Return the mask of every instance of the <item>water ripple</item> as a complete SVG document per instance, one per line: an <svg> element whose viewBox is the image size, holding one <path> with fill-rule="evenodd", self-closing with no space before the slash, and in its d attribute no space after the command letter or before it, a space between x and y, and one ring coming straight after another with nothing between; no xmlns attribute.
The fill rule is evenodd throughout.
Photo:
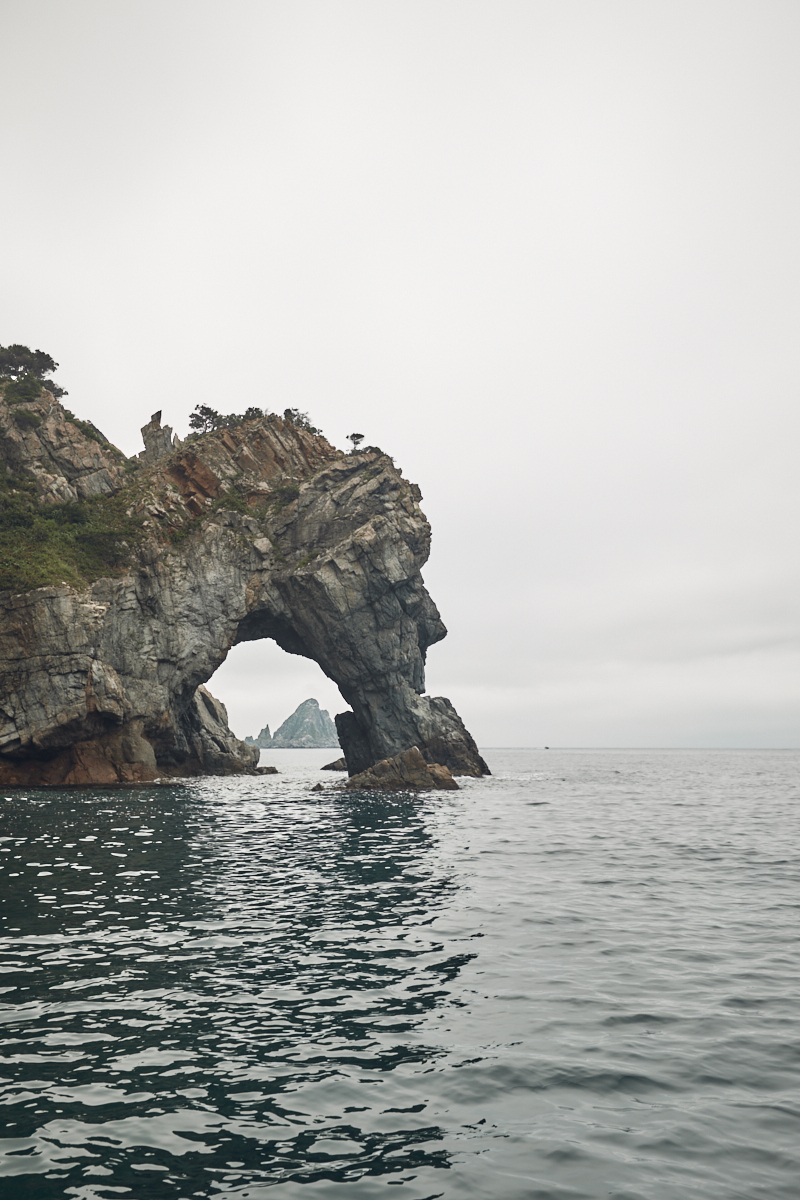
<svg viewBox="0 0 800 1200"><path fill-rule="evenodd" d="M669 1200L795 1200L800 1173L797 909L800 905L797 754L553 752L491 754L495 775L440 798L309 793L319 763L301 753L280 776L254 780L207 780L169 790L14 794L2 800L4 932L0 970L4 1197L14 1200L213 1197L371 1200L400 1185L405 1197Z"/></svg>

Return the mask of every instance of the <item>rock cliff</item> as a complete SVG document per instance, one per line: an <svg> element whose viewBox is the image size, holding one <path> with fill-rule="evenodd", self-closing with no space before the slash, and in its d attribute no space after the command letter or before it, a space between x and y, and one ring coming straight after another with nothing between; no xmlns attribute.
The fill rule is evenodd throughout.
<svg viewBox="0 0 800 1200"><path fill-rule="evenodd" d="M44 389L39 399L26 405L8 404L0 397L0 461L13 476L33 482L39 501L51 505L118 492L126 479L126 456L110 443L91 423L79 421Z"/></svg>
<svg viewBox="0 0 800 1200"><path fill-rule="evenodd" d="M429 552L430 528L419 506L420 493L377 448L349 455L291 421L270 414L188 440L149 464L128 460L90 426L74 422L45 391L24 422L0 399L0 451L5 462L3 511L20 521L20 537L51 537L41 506L87 501L69 510L89 526L59 526L51 541L73 573L72 581L0 592L0 783L28 785L146 780L160 775L253 770L259 753L232 736L224 709L203 687L235 643L271 637L287 652L313 659L337 685L351 709L335 719L351 776L416 745L427 762L446 765L453 773L482 774L488 770L450 701L423 695L426 649L447 633L419 574ZM111 510L120 515L119 536L109 542L108 519L99 544L108 548L109 566L100 578L80 537Z"/></svg>

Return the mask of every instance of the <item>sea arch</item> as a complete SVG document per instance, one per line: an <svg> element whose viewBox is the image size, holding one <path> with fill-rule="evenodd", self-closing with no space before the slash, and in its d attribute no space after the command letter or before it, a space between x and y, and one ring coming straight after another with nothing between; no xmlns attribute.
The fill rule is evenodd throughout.
<svg viewBox="0 0 800 1200"><path fill-rule="evenodd" d="M429 763L440 763L461 774L486 774L487 767L450 701L425 695L426 651L447 633L419 572L429 553L430 527L421 510L419 489L404 479L390 458L374 447L358 454L343 454L317 435L273 417L212 434L152 465L138 484L134 509L149 528L129 573L97 580L83 591L63 585L4 599L0 636L7 663L0 731L1 781L83 782L87 780L253 769L253 753L228 730L223 710L204 688L234 645L270 637L285 651L314 660L335 684L349 708L336 717L339 738L351 775L416 745Z"/></svg>

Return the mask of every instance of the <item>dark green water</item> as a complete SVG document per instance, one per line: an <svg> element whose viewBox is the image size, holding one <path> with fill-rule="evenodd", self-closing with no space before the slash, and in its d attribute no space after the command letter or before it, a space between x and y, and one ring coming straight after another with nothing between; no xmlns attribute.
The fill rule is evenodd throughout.
<svg viewBox="0 0 800 1200"><path fill-rule="evenodd" d="M450 795L383 798L308 791L329 752L283 752L278 778L204 781L170 790L10 794L0 798L3 918L0 1192L4 1200L225 1197L258 1200L483 1198L561 1200L795 1200L800 1193L800 793L797 752L486 752L495 775Z"/></svg>

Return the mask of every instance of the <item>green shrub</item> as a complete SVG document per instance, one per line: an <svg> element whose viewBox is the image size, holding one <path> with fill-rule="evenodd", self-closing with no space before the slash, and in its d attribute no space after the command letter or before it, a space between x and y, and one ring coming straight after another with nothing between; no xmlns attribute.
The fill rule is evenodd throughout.
<svg viewBox="0 0 800 1200"><path fill-rule="evenodd" d="M273 507L277 510L286 506L298 498L301 490L297 484L287 484L274 489L273 496L274 496Z"/></svg>
<svg viewBox="0 0 800 1200"><path fill-rule="evenodd" d="M268 415L268 411L251 405L241 414L223 414L205 405L197 405L189 420L190 428L193 432L188 435L189 439L203 433L226 428L233 428L245 421L263 418Z"/></svg>
<svg viewBox="0 0 800 1200"><path fill-rule="evenodd" d="M320 552L319 550L314 550L306 555L297 562L296 567L299 569L303 568L309 565L315 558L319 556Z"/></svg>
<svg viewBox="0 0 800 1200"><path fill-rule="evenodd" d="M125 503L121 497L101 497L59 505L38 503L33 486L4 475L0 479L0 590L27 591L34 588L66 582L80 588L100 577L114 573L131 560L133 548L142 540L143 532L140 518L128 518L125 513Z"/></svg>
<svg viewBox="0 0 800 1200"><path fill-rule="evenodd" d="M21 378L7 381L4 386L4 396L8 404L13 405L32 402L38 400L41 394L43 385L41 380L29 374L25 374Z"/></svg>
<svg viewBox="0 0 800 1200"><path fill-rule="evenodd" d="M321 435L321 430L311 424L308 414L296 408L287 408L283 414L284 420L288 423L316 435Z"/></svg>
<svg viewBox="0 0 800 1200"><path fill-rule="evenodd" d="M37 414L25 408L16 407L12 414L13 419L16 425L23 429L34 429L38 427L42 424L42 418Z"/></svg>
<svg viewBox="0 0 800 1200"><path fill-rule="evenodd" d="M246 499L240 492L229 491L212 502L212 503L206 511L210 513L216 512L222 510L227 510L236 512L242 515L247 515L251 512Z"/></svg>

